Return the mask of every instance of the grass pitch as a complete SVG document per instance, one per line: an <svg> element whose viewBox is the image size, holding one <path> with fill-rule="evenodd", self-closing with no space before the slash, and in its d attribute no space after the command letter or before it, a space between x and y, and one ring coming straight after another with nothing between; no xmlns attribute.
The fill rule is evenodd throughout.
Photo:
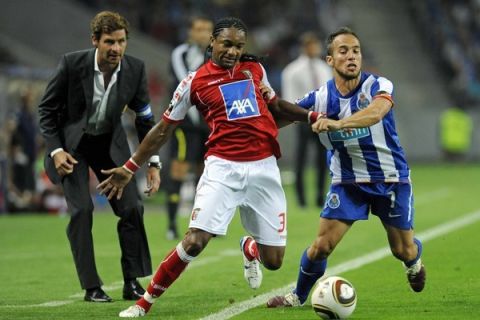
<svg viewBox="0 0 480 320"><path fill-rule="evenodd" d="M119 260L120 253L116 232L116 217L107 211L94 216L94 233L97 268L105 284L104 288L114 299L114 303L96 304L83 302L83 293L80 289L65 232L69 218L39 214L0 216L0 319L117 319L118 312L133 303L121 299L122 278ZM354 283L358 296L357 308L350 319L480 319L480 278L478 274L480 263L480 220L474 218L469 224L433 237L424 243L423 260L427 269L427 285L422 293L410 292L401 264L391 255L340 274ZM232 223L227 236L213 240L202 254L184 273L153 307L145 319L201 319L226 309L238 310L245 302L284 287L295 281L300 257L303 251L313 239L317 229L319 209L312 207L303 210L296 206L292 186L287 186L288 210L288 241L284 264L280 270L273 272L265 271L262 287L255 291L249 289L243 278L242 261L237 242L244 233L237 216ZM476 165L416 165L411 168L416 204L416 232L421 234L443 224L451 225L460 218L473 214L480 214L479 192L480 188L480 167ZM375 216L368 221L356 223L329 259L329 268L333 269L340 264L385 247L387 243L383 227ZM145 219L154 268L177 242L165 240L166 220L164 208L151 201L147 206ZM232 319L318 319L309 304L301 308L270 310L262 304L236 315ZM185 231L188 218L181 218L179 222ZM148 284L148 279L140 279L143 284ZM309 196L313 200L313 190ZM218 315L210 319L220 319Z"/></svg>

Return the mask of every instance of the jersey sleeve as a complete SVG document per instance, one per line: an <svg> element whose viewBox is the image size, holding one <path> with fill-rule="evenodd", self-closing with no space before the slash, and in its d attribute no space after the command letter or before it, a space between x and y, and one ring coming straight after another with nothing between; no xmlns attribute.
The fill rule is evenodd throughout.
<svg viewBox="0 0 480 320"><path fill-rule="evenodd" d="M268 103L275 99L276 98L276 94L274 90L270 84L268 80L267 74L265 68L260 64L263 74L261 81L268 89L269 87L269 92Z"/></svg>
<svg viewBox="0 0 480 320"><path fill-rule="evenodd" d="M315 91L311 91L305 94L304 97L301 98L296 100L295 103L301 107L305 109L311 109L315 106L316 98L316 89Z"/></svg>
<svg viewBox="0 0 480 320"><path fill-rule="evenodd" d="M375 83L372 87L370 93L372 98L379 97L383 97L391 101L393 107L394 104L393 93L393 83L389 80L386 78L382 77L378 77Z"/></svg>
<svg viewBox="0 0 480 320"><path fill-rule="evenodd" d="M185 117L189 109L192 105L190 96L191 90L191 84L196 72L192 72L191 71L185 79L183 79L177 87L170 102L168 109L164 112L163 116L163 120L169 123L180 123Z"/></svg>
<svg viewBox="0 0 480 320"><path fill-rule="evenodd" d="M327 100L328 94L327 85L324 85L319 88L315 90L309 92L302 98L295 101L296 104L303 108L308 110L312 110L318 112L327 112Z"/></svg>
<svg viewBox="0 0 480 320"><path fill-rule="evenodd" d="M371 96L373 97L379 93L385 93L391 96L393 96L393 83L389 80L386 78L382 77L378 77L376 83L372 87Z"/></svg>

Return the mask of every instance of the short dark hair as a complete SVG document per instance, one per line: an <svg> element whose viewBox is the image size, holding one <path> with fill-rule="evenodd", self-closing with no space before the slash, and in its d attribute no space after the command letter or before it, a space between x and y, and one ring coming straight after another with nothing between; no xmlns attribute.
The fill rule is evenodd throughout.
<svg viewBox="0 0 480 320"><path fill-rule="evenodd" d="M245 24L241 19L234 17L226 17L216 21L212 34L212 35L215 39L220 33L223 29L233 27L244 32L246 36L247 34L248 36L248 30Z"/></svg>
<svg viewBox="0 0 480 320"><path fill-rule="evenodd" d="M93 39L100 40L102 33L110 34L115 31L119 30L124 29L128 39L129 23L124 17L119 14L115 12L107 11L102 11L95 16L92 20L90 24Z"/></svg>
<svg viewBox="0 0 480 320"><path fill-rule="evenodd" d="M328 36L326 41L327 55L332 55L332 44L335 38L340 35L347 34L353 35L353 36L359 40L359 38L355 32L351 29L348 27L342 27L332 33Z"/></svg>

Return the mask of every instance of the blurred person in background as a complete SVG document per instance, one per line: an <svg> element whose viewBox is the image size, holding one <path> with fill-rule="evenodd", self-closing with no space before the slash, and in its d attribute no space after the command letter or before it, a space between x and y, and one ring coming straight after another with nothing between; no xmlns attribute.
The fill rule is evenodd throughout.
<svg viewBox="0 0 480 320"><path fill-rule="evenodd" d="M204 157L206 149L205 144L208 138L209 130L204 120L196 108L190 108L187 113L183 121L176 127L173 135L170 141L169 178L166 185L167 195L168 224L167 239L178 239L178 235L176 218L181 200L180 193L183 182L189 178L189 173L193 173L194 176L195 186L200 176L203 166ZM188 33L188 40L174 49L171 56L171 65L174 77L174 88L176 88L181 81L186 78L189 72L196 71L205 61L205 51L209 44L213 28L213 22L209 18L201 16L191 18Z"/></svg>
<svg viewBox="0 0 480 320"><path fill-rule="evenodd" d="M124 163L131 156L124 129L121 123L121 117L126 105L136 113L135 124L140 142L155 123L150 105L144 64L141 60L125 54L129 29L128 21L117 13L104 11L97 14L91 21L92 43L94 48L70 53L63 55L56 71L49 83L39 107L39 117L40 129L46 143L45 169L51 181L62 185L70 215L67 233L81 286L86 291L84 300L94 302L109 302L113 300L101 289L102 282L98 274L95 261L92 232L93 206L89 186L89 167L101 182L107 177L100 172L100 168L111 167ZM121 250L121 265L124 279L123 298L127 300L135 300L143 295L144 290L135 278L151 275L151 259L143 219L144 208L135 181L126 187L123 198L109 200L114 213L119 217L117 228ZM159 166L159 157L154 155L150 160L147 175L147 195L157 191L160 183Z"/></svg>
<svg viewBox="0 0 480 320"><path fill-rule="evenodd" d="M385 230L392 254L403 263L409 285L413 291L419 292L424 289L426 278L425 268L421 260L422 242L414 236L414 215L412 186L410 178L410 171L396 131L393 110L393 85L390 80L362 71L362 54L359 37L350 29L343 27L328 36L326 61L333 69L334 78L318 89L311 91L296 103L300 106L323 115L312 125L312 129L316 132L328 151L332 181L325 205L320 215L319 230L312 244L303 252L295 289L284 296L276 296L268 300L267 307L298 307L303 305L316 281L324 275L327 267L327 259L356 220L368 220L370 212L379 218Z"/></svg>
<svg viewBox="0 0 480 320"><path fill-rule="evenodd" d="M282 94L284 99L288 101L296 101L303 97L305 93L319 88L332 78L332 73L331 69L326 62L321 59L322 47L320 40L314 32L306 32L300 37L301 51L300 56L285 67L282 73ZM298 204L302 207L307 206L304 183L304 173L308 158L308 150L312 150L315 154L316 186L315 194L316 196L316 205L322 208L324 201L325 184L327 176L326 149L320 142L317 134L313 132L310 125L303 123L297 123L297 143L295 157L295 187Z"/></svg>
<svg viewBox="0 0 480 320"><path fill-rule="evenodd" d="M443 111L440 116L440 144L446 161L454 162L465 160L468 153L471 147L473 128L473 121L470 115L465 110L464 104L459 104L459 106L449 108Z"/></svg>
<svg viewBox="0 0 480 320"><path fill-rule="evenodd" d="M10 171L9 195L8 198L9 206L8 211L22 211L35 210L35 192L36 188L35 173L35 165L37 148L36 144L37 134L37 128L36 119L34 111L34 96L32 90L27 90L19 96L20 101L19 108L12 125L13 129L10 139L9 157Z"/></svg>

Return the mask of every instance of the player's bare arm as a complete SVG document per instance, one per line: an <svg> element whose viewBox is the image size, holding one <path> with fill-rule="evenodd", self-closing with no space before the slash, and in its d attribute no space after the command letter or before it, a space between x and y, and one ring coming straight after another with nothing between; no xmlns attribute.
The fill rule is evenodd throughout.
<svg viewBox="0 0 480 320"><path fill-rule="evenodd" d="M142 141L137 150L129 161L133 160L135 165L140 166L148 160L151 155L155 154L171 135L177 125L167 123L163 120L162 120L154 126L148 133ZM97 188L101 194L106 194L108 199L112 199L115 195L119 200L123 194L123 189L131 179L134 174L123 166L107 170L102 170L102 173L110 176L97 186Z"/></svg>
<svg viewBox="0 0 480 320"><path fill-rule="evenodd" d="M302 122L310 122L314 116L315 119L320 115L314 111L313 115L309 110L304 109L297 105L282 99L275 99L268 104L269 110L273 115L277 123L277 127L282 127L297 121Z"/></svg>
<svg viewBox="0 0 480 320"><path fill-rule="evenodd" d="M349 117L338 120L336 120L325 118L319 118L312 126L312 130L315 132L335 131L343 129L358 128L362 128L371 126L381 121L385 115L389 112L393 105L391 98L383 94L376 95L372 102L366 108L355 113Z"/></svg>

